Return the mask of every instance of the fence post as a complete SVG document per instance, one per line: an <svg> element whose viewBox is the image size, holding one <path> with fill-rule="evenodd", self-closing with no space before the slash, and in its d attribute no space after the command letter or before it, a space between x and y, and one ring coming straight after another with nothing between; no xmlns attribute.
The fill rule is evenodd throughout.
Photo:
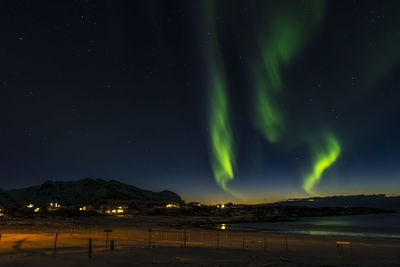
<svg viewBox="0 0 400 267"><path fill-rule="evenodd" d="M89 244L88 257L91 258L92 254L92 238L89 238Z"/></svg>
<svg viewBox="0 0 400 267"><path fill-rule="evenodd" d="M54 242L53 255L56 253L56 247L58 235L58 233L56 233Z"/></svg>
<svg viewBox="0 0 400 267"><path fill-rule="evenodd" d="M149 248L151 248L151 233L152 229L150 227L149 229L149 233L148 240Z"/></svg>
<svg viewBox="0 0 400 267"><path fill-rule="evenodd" d="M184 231L184 248L186 248L186 231Z"/></svg>
<svg viewBox="0 0 400 267"><path fill-rule="evenodd" d="M105 247L105 251L107 251L108 239L108 232L106 232L106 236Z"/></svg>
<svg viewBox="0 0 400 267"><path fill-rule="evenodd" d="M111 251L114 251L114 240L110 240L110 247Z"/></svg>
<svg viewBox="0 0 400 267"><path fill-rule="evenodd" d="M219 231L217 228L217 250L219 247Z"/></svg>
<svg viewBox="0 0 400 267"><path fill-rule="evenodd" d="M264 233L264 252L266 252L267 248L267 240L266 233Z"/></svg>

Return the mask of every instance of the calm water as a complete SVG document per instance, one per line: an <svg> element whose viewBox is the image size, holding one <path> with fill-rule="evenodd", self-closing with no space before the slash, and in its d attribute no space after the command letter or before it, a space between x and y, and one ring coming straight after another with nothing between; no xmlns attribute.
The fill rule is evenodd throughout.
<svg viewBox="0 0 400 267"><path fill-rule="evenodd" d="M266 232L291 233L318 235L333 235L352 236L375 237L400 238L400 213L391 213L389 214L377 214L359 215L343 216L321 217L316 217L302 218L286 222L252 223L246 223L234 224L225 226L227 229Z"/></svg>

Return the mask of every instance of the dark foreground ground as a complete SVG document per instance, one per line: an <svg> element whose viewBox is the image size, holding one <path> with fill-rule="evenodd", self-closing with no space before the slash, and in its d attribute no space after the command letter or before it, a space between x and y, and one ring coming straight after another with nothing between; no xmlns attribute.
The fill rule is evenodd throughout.
<svg viewBox="0 0 400 267"><path fill-rule="evenodd" d="M53 255L44 253L34 253L28 252L11 255L4 255L0 257L1 266L19 267L26 266L38 267L43 266L55 266L59 267L70 266L92 266L96 267L111 266L400 266L400 261L391 259L376 259L372 260L368 257L353 257L348 255L339 257L328 257L319 255L317 250L314 256L306 256L293 252L263 252L259 251L226 249L198 248L159 247L150 249L146 248L139 248L122 251L104 252L98 252L89 259L86 254L77 252Z"/></svg>
<svg viewBox="0 0 400 267"><path fill-rule="evenodd" d="M107 218L95 217L70 220L10 221L0 225L0 266L52 266L56 267L73 266L94 266L98 267L109 266L400 266L400 240L396 239L301 235L291 234L255 233L195 228L189 224L185 227L186 219L170 217L157 217ZM112 230L109 237L115 243L115 250L110 252L110 242L107 243L107 251L105 252L106 235L104 229ZM338 255L336 241L351 242L351 248L345 247L342 254ZM89 259L89 238L92 245L92 257ZM54 255L54 243L57 248Z"/></svg>

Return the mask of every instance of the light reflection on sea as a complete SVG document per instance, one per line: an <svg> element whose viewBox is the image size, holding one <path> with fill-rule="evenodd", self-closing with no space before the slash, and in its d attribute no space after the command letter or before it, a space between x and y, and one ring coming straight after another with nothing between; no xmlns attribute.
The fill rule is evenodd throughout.
<svg viewBox="0 0 400 267"><path fill-rule="evenodd" d="M349 236L371 237L394 238L400 238L400 213L387 213L383 214L374 214L325 217L314 217L302 218L281 222L249 223L230 224L227 228L229 230L250 231L284 233L290 233L316 235Z"/></svg>

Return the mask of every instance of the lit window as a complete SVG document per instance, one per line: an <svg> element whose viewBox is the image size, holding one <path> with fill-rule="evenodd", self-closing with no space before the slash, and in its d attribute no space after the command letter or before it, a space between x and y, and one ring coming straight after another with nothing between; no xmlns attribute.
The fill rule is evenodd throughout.
<svg viewBox="0 0 400 267"><path fill-rule="evenodd" d="M171 203L170 203L165 206L168 208L179 208L179 206L175 204Z"/></svg>

